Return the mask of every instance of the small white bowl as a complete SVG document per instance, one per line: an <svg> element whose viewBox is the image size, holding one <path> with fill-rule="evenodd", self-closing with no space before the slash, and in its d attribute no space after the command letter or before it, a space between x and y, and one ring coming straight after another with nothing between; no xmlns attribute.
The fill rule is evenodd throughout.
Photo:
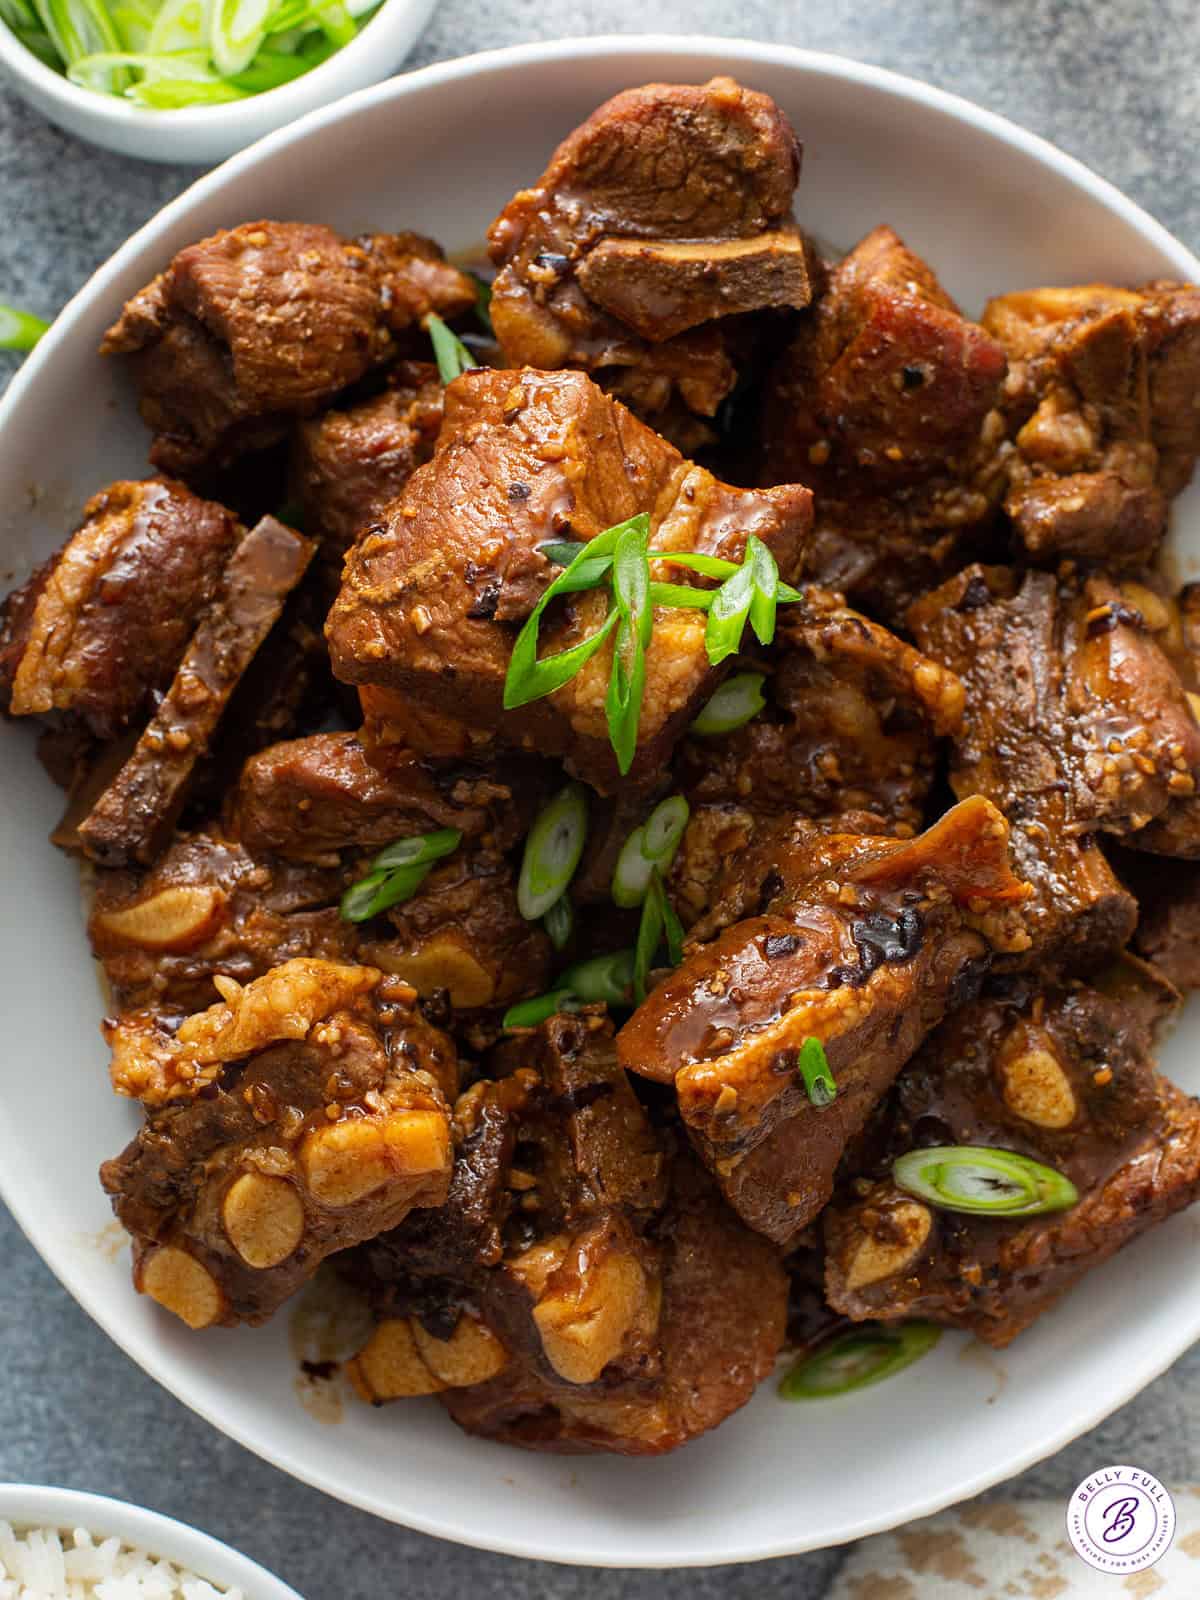
<svg viewBox="0 0 1200 1600"><path fill-rule="evenodd" d="M302 115L388 77L411 49L430 17L436 0L386 0L376 15L351 42L310 72L278 88L231 103L163 111L140 107L122 98L81 88L45 65L0 22L0 67L6 69L17 92L40 113L81 139L127 155L153 161L202 165L215 164Z"/></svg>
<svg viewBox="0 0 1200 1600"><path fill-rule="evenodd" d="M223 1589L240 1588L249 1600L302 1600L297 1593L254 1562L206 1534L154 1511L97 1495L43 1486L4 1484L0 1486L0 1520L10 1523L18 1533L32 1528L55 1528L67 1537L77 1528L87 1529L97 1542L116 1536L123 1544L141 1549Z"/></svg>

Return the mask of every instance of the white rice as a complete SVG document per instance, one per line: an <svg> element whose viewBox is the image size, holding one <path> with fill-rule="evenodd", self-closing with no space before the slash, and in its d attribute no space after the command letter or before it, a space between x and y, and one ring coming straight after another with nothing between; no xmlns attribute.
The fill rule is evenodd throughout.
<svg viewBox="0 0 1200 1600"><path fill-rule="evenodd" d="M91 1533L79 1527L66 1537L54 1528L29 1528L17 1533L10 1524L0 1520L0 1600L246 1600L240 1588L223 1590L138 1548L127 1546L115 1537L96 1544Z"/></svg>

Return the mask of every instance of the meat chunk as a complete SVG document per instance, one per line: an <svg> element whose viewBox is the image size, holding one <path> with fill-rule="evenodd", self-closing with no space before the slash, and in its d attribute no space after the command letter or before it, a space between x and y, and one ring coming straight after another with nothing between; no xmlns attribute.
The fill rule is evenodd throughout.
<svg viewBox="0 0 1200 1600"><path fill-rule="evenodd" d="M338 902L351 874L339 867L293 864L269 855L256 856L216 829L178 836L151 869L99 869L88 927L93 953L103 966L117 1014L146 1011L152 1031L173 1030L182 1016L213 1003L216 975L247 983L293 958L315 957L344 962L353 959L359 930L339 917ZM117 1091L145 1098L141 1085L155 1082L134 1066L134 1078L116 1082Z"/></svg>
<svg viewBox="0 0 1200 1600"><path fill-rule="evenodd" d="M89 858L104 865L148 864L164 849L185 802L197 765L209 751L230 698L303 577L313 554L313 544L269 516L244 536L225 569L220 594L193 634L170 686L126 762L77 827L78 845Z"/></svg>
<svg viewBox="0 0 1200 1600"><path fill-rule="evenodd" d="M499 1079L478 1084L460 1099L454 1116L459 1138L450 1197L442 1212L415 1214L398 1230L350 1259L372 1290L381 1321L351 1370L363 1396L374 1401L434 1391L466 1430L533 1449L659 1454L712 1427L749 1398L756 1382L770 1371L782 1339L786 1292L782 1269L772 1248L737 1224L700 1170L686 1157L670 1158L616 1063L611 1029L595 1017L558 1017L492 1058Z"/></svg>
<svg viewBox="0 0 1200 1600"><path fill-rule="evenodd" d="M1122 882L1135 893L1138 905L1138 921L1131 947L1184 995L1200 987L1200 862L1172 860L1126 850L1116 853L1112 861Z"/></svg>
<svg viewBox="0 0 1200 1600"><path fill-rule="evenodd" d="M363 944L364 959L410 983L424 999L444 995L456 1013L471 1013L542 993L548 988L554 951L542 927L525 919L518 908L516 874L508 859L490 844L471 844L437 866L414 896L388 911L388 933Z"/></svg>
<svg viewBox="0 0 1200 1600"><path fill-rule="evenodd" d="M505 713L501 701L517 625L525 620L554 576L541 543L568 537L585 541L637 513L650 514L656 550L687 549L737 559L752 532L772 548L784 578L794 574L810 519L810 495L796 486L755 492L733 489L692 464L577 372L536 373L473 371L447 389L445 422L433 460L415 473L383 528L362 539L348 557L343 587L326 627L335 673L345 681L405 693L425 711L566 760L572 770L603 791L615 786L617 771L604 712L612 645L603 646L579 674L548 699ZM705 616L698 610L658 608L647 656L639 744L630 781L638 783L661 768L676 738L716 681L703 646ZM600 626L609 600L606 589L575 596L542 626L543 654L577 644Z"/></svg>
<svg viewBox="0 0 1200 1600"><path fill-rule="evenodd" d="M653 1456L672 1450L718 1425L750 1399L758 1383L772 1373L781 1347L786 1317L786 1278L775 1250L736 1221L702 1170L684 1154L673 1165L672 1199L663 1215L658 1254L660 1308L654 1335L645 1352L630 1352L605 1370L602 1380L586 1386L539 1372L532 1364L513 1359L492 1379L471 1387L450 1387L439 1397L455 1421L467 1431L526 1448L571 1453L609 1452ZM570 1292L571 1263L565 1263L548 1280L534 1315ZM596 1277L595 1256L583 1257L583 1288L577 1303L588 1310L588 1276Z"/></svg>
<svg viewBox="0 0 1200 1600"><path fill-rule="evenodd" d="M1192 1201L1200 1188L1200 1109L1154 1069L1146 1003L1120 981L1113 994L1078 985L1063 990L1020 981L1005 993L970 1004L943 1024L899 1077L888 1110L888 1130L869 1191L826 1212L827 1294L833 1307L856 1320L919 1317L967 1329L990 1345L1005 1346L1085 1274L1134 1238ZM1010 1220L934 1208L896 1188L890 1174L892 1160L914 1147L947 1144L981 1145L1015 1151L1065 1174L1078 1189L1079 1203L1066 1211Z"/></svg>
<svg viewBox="0 0 1200 1600"><path fill-rule="evenodd" d="M423 762L409 753L383 747L369 748L353 733L323 733L269 747L246 763L231 803L232 826L249 851L274 853L291 859L319 861L349 849L377 851L398 839L444 828L455 828L469 839L484 835L506 849L523 836L547 788L539 765L517 757L504 766L485 769L475 764Z"/></svg>
<svg viewBox="0 0 1200 1600"><path fill-rule="evenodd" d="M576 277L586 299L652 344L659 344L716 318L778 307L804 308L811 298L807 246L798 229L787 227L748 238L708 241L603 237L578 264Z"/></svg>
<svg viewBox="0 0 1200 1600"><path fill-rule="evenodd" d="M1060 582L1047 573L972 567L914 606L909 619L921 648L962 677L968 701L962 732L955 744L950 779L956 795L986 794L1011 821L1016 868L1033 885L1031 961L1092 965L1125 943L1133 929L1137 910L1094 844L1097 829L1152 844L1169 828L1171 844L1188 854L1200 729L1170 658L1115 582L1098 573Z"/></svg>
<svg viewBox="0 0 1200 1600"><path fill-rule="evenodd" d="M325 1257L397 1226L413 1207L441 1205L448 1191L452 1159L448 1103L458 1087L454 1046L411 1011L412 990L370 968L293 960L244 988L222 979L225 1002L186 1020L175 1035L178 1073L202 1077L211 1087L202 1097L155 1112L125 1152L100 1173L119 1219L134 1238L134 1285L195 1328L263 1322L310 1276Z"/></svg>
<svg viewBox="0 0 1200 1600"><path fill-rule="evenodd" d="M626 1069L674 1087L689 1135L739 1217L780 1245L792 1244L828 1200L843 1151L926 1033L979 984L994 952L1021 949L1027 941L1018 911L1026 891L1008 869L1008 828L994 807L978 798L958 806L915 842L821 833L786 823L730 864L728 888L708 918L692 929L682 965L660 982L618 1035L619 1058ZM837 1088L831 1104L820 1104L808 1091L797 1060L808 1039L821 1043Z"/></svg>
<svg viewBox="0 0 1200 1600"><path fill-rule="evenodd" d="M284 438L290 418L309 415L396 353L395 335L429 310L458 312L473 304L473 288L465 276L446 268L435 245L414 235L379 236L354 244L319 224L263 221L224 230L179 252L164 272L130 301L102 344L103 353L128 356L144 419L155 435L150 457L157 467L187 476L229 465L235 458Z"/></svg>
<svg viewBox="0 0 1200 1600"><path fill-rule="evenodd" d="M1019 550L1036 562L1070 556L1102 561L1110 569L1138 568L1152 562L1165 532L1169 500L1188 484L1200 445L1200 287L1154 282L1136 291L1098 284L1024 291L990 301L982 323L1006 347L1011 365L1002 407L1015 449L1008 455L1005 505Z"/></svg>
<svg viewBox="0 0 1200 1600"><path fill-rule="evenodd" d="M659 428L669 430L673 408L710 420L734 386L752 334L745 317L773 308L804 308L811 296L807 248L788 218L800 167L800 149L788 121L771 99L719 77L702 86L653 84L624 92L603 105L559 146L536 186L519 192L491 226L490 255L498 267L491 304L492 321L509 366L584 368Z"/></svg>
<svg viewBox="0 0 1200 1600"><path fill-rule="evenodd" d="M134 723L171 681L194 627L219 592L223 568L242 532L235 518L220 505L198 498L183 485L167 479L117 482L88 501L81 526L64 547L5 601L0 624L0 701L13 716L64 714L101 740L112 739Z"/></svg>
<svg viewBox="0 0 1200 1600"><path fill-rule="evenodd" d="M415 468L431 457L442 418L442 387L435 368L425 363L401 362L389 375L389 387L375 397L297 424L291 441L290 492L304 510L306 529L321 541L321 561L335 590L339 581L343 557L360 532L381 518L388 505L399 496Z"/></svg>
<svg viewBox="0 0 1200 1600"><path fill-rule="evenodd" d="M827 289L771 374L765 411L762 482L803 481L817 493L817 517L806 567L811 577L889 622L899 621L908 602L961 561L973 535L991 519L1003 489L1003 469L997 459L1004 433L998 406L1006 365L1003 348L982 328L964 318L928 266L888 227L874 229L830 274Z"/></svg>
<svg viewBox="0 0 1200 1600"><path fill-rule="evenodd" d="M693 805L737 806L762 815L798 814L839 832L895 833L909 838L919 830L935 769L937 738L957 732L962 716L963 688L952 674L881 627L846 607L838 596L810 586L802 602L781 608L766 682L767 708L741 729L716 737L691 737L680 746L675 769ZM838 823L844 817L854 817L854 826Z"/></svg>

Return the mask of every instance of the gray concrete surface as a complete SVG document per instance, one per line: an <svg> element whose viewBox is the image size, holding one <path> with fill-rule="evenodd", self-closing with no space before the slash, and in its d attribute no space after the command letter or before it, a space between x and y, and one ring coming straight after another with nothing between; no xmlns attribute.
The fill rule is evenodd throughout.
<svg viewBox="0 0 1200 1600"><path fill-rule="evenodd" d="M555 1600L677 1600L818 1600L842 1557L836 1550L757 1566L660 1575L552 1567L476 1553L385 1525L307 1490L227 1441L143 1376L87 1319L41 1265L8 1216L0 1212L0 1478L46 1482L116 1494L184 1518L243 1549L286 1578L309 1600L376 1600L401 1595L428 1600L529 1595ZM750 0L661 0L652 14L626 0L488 0L445 0L411 60L415 66L476 49L553 36L654 29L748 36L829 50L911 73L1000 111L1060 144L1131 194L1193 248L1200 246L1200 188L1195 179L1195 132L1200 114L1200 10L1189 0L933 0L824 0L818 5ZM0 87L0 298L50 316L123 239L190 180L190 171L144 165L95 151L42 122ZM1200 1480L1200 1352L1196 1351L1087 1437L1015 1481L1008 1493L1063 1495L1097 1464L1132 1459L1167 1480ZM15 369L15 359L0 354L0 386Z"/></svg>

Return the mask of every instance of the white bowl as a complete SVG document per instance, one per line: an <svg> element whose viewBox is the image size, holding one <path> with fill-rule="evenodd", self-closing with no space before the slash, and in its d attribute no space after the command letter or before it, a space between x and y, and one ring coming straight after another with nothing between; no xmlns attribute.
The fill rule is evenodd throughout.
<svg viewBox="0 0 1200 1600"><path fill-rule="evenodd" d="M388 0L353 40L312 71L274 90L229 103L161 111L140 107L125 99L81 88L45 65L0 21L0 67L6 69L17 92L39 112L81 139L126 155L159 162L212 165L310 112L387 77L407 55L431 15L436 0Z"/></svg>
<svg viewBox="0 0 1200 1600"><path fill-rule="evenodd" d="M43 1486L0 1484L0 1519L13 1525L17 1532L31 1528L54 1528L61 1532L69 1549L69 1537L77 1527L90 1531L96 1542L113 1537L167 1561L223 1589L240 1587L248 1600L302 1600L294 1591L254 1562L206 1534L159 1513L102 1496Z"/></svg>
<svg viewBox="0 0 1200 1600"><path fill-rule="evenodd" d="M193 1334L130 1290L126 1264L95 1244L110 1217L94 1169L130 1137L136 1114L107 1093L97 990L82 934L75 868L44 841L60 799L35 764L27 731L6 727L0 843L6 868L0 942L6 1069L0 1109L0 1188L37 1248L83 1305L138 1363L222 1430L298 1477L377 1514L446 1537L511 1553L578 1563L675 1566L753 1559L836 1543L904 1522L974 1493L1050 1453L1136 1393L1200 1335L1196 1220L1180 1216L1097 1272L1004 1355L948 1334L933 1355L885 1385L819 1404L786 1405L766 1383L750 1406L710 1436L660 1461L538 1457L463 1437L431 1400L373 1410L349 1403L339 1426L325 1425L297 1402L286 1311L264 1330ZM539 173L555 141L615 90L654 79L697 81L724 70L777 97L808 145L798 215L824 238L846 245L885 219L934 262L954 294L976 311L989 293L1047 282L1200 276L1200 264L1151 219L1077 163L998 118L943 93L868 66L776 46L656 36L529 45L432 67L354 97L270 138L200 182L133 237L74 299L13 382L0 413L0 550L19 575L60 542L87 494L117 476L144 472L146 440L120 369L93 354L105 326L175 250L218 226L261 215L325 220L345 230L416 225L456 249L473 244L502 202ZM1164 1055L1168 1071L1194 1091L1200 1020L1193 1005ZM1194 489L1176 509L1176 543L1191 559L1200 555L1200 494Z"/></svg>

